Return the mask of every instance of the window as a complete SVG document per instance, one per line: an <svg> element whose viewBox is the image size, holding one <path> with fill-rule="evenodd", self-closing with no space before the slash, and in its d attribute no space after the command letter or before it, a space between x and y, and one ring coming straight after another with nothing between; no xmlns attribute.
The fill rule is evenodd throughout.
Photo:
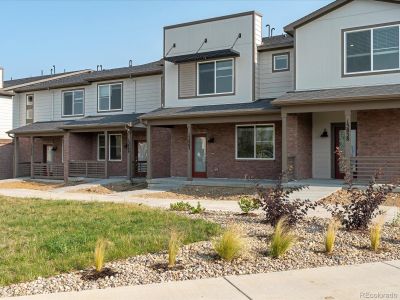
<svg viewBox="0 0 400 300"><path fill-rule="evenodd" d="M233 59L224 60L214 61L202 63L198 63L198 95L207 95L220 94L233 93Z"/></svg>
<svg viewBox="0 0 400 300"><path fill-rule="evenodd" d="M122 83L113 83L115 84L110 84L98 85L98 111L113 111L122 110Z"/></svg>
<svg viewBox="0 0 400 300"><path fill-rule="evenodd" d="M121 161L122 159L122 135L120 134L110 134L108 135L109 139L109 160L112 161ZM98 160L100 161L105 160L106 154L105 155L106 146L105 135L103 134L99 134L98 137Z"/></svg>
<svg viewBox="0 0 400 300"><path fill-rule="evenodd" d="M275 54L271 57L273 57L273 72L288 71L289 71L289 53L278 53L280 54Z"/></svg>
<svg viewBox="0 0 400 300"><path fill-rule="evenodd" d="M399 25L389 26L345 32L345 43L344 47L345 55L345 74L374 72L378 71L399 70L400 64L399 40L400 40Z"/></svg>
<svg viewBox="0 0 400 300"><path fill-rule="evenodd" d="M241 125L236 127L236 159L275 159L275 129L273 124L270 125Z"/></svg>
<svg viewBox="0 0 400 300"><path fill-rule="evenodd" d="M62 93L63 99L63 116L72 116L83 115L84 113L84 90L75 90L73 91L66 91Z"/></svg>
<svg viewBox="0 0 400 300"><path fill-rule="evenodd" d="M28 124L33 123L34 119L33 115L34 103L34 95L30 94L31 95L26 95L26 124Z"/></svg>

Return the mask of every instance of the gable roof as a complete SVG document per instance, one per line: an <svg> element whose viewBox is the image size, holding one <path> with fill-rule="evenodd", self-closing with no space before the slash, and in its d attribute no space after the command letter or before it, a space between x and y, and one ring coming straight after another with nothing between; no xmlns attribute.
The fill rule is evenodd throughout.
<svg viewBox="0 0 400 300"><path fill-rule="evenodd" d="M163 60L160 60L145 64L128 67L110 69L98 71L93 71L83 72L69 76L36 82L19 87L13 88L13 92L30 92L34 91L78 86L89 85L93 82L98 81L135 77L162 74L163 70Z"/></svg>
<svg viewBox="0 0 400 300"><path fill-rule="evenodd" d="M282 34L282 35L273 36L269 37L263 37L262 40L262 45L258 46L258 51L264 51L282 49L286 48L290 48L294 46L294 40L291 36L286 34Z"/></svg>
<svg viewBox="0 0 400 300"><path fill-rule="evenodd" d="M292 35L293 35L295 29L296 29L323 16L355 0L337 0L333 2L307 15L291 23L284 27L284 31ZM393 3L400 4L400 0L374 0L377 1L388 2Z"/></svg>

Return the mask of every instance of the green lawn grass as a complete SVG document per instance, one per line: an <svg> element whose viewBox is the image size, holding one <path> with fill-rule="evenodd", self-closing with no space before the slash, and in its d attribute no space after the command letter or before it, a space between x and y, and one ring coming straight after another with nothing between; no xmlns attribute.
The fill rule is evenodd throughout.
<svg viewBox="0 0 400 300"><path fill-rule="evenodd" d="M24 199L0 197L0 286L34 279L40 276L44 277L60 273L84 268L93 265L93 253L97 239L102 238L108 239L114 245L106 252L106 260L112 260L166 249L170 230L175 229L184 234L184 244L208 239L219 231L219 225L201 220L194 220L169 212L135 205L104 203L89 203L66 201L49 201L37 199Z"/></svg>

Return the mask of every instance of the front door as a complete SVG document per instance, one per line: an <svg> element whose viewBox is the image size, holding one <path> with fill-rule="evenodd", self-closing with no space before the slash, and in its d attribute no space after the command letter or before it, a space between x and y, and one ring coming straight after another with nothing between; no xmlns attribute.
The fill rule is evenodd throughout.
<svg viewBox="0 0 400 300"><path fill-rule="evenodd" d="M146 176L147 170L147 145L146 141L141 141L135 140L134 145L134 151L135 155L134 160L135 161L134 166L134 176L137 177L142 177Z"/></svg>
<svg viewBox="0 0 400 300"><path fill-rule="evenodd" d="M338 179L343 179L345 175L340 165L339 156L336 152L336 150L338 147L343 154L345 151L345 128L344 124L340 125L334 126L334 149L333 149L335 157L334 162L335 174L335 178ZM352 156L356 156L357 132L356 128L352 124L351 135L351 154Z"/></svg>
<svg viewBox="0 0 400 300"><path fill-rule="evenodd" d="M193 165L192 172L193 177L207 178L206 161L206 147L207 143L205 135L194 135L193 138L193 145L192 149Z"/></svg>
<svg viewBox="0 0 400 300"><path fill-rule="evenodd" d="M53 145L43 145L43 162L46 163L53 163L54 161L54 156Z"/></svg>

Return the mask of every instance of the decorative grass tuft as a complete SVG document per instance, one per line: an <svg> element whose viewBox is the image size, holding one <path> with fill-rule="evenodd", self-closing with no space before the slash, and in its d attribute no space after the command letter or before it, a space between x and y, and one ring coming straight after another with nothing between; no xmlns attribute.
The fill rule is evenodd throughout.
<svg viewBox="0 0 400 300"><path fill-rule="evenodd" d="M370 231L370 235L371 249L375 252L377 252L379 250L381 241L381 234L383 223L381 220L378 220L371 225Z"/></svg>
<svg viewBox="0 0 400 300"><path fill-rule="evenodd" d="M292 233L288 225L287 220L284 216L276 224L270 248L270 255L274 258L278 258L282 256L292 247L296 240L296 236Z"/></svg>
<svg viewBox="0 0 400 300"><path fill-rule="evenodd" d="M338 221L333 219L329 222L329 223L327 227L325 238L325 251L327 254L331 254L333 252L336 235L336 233L338 226Z"/></svg>
<svg viewBox="0 0 400 300"><path fill-rule="evenodd" d="M219 256L221 258L229 262L233 261L232 260L241 256L247 251L246 244L246 240L244 235L240 229L236 226L231 226L224 231L222 235L215 239L214 238L213 245L214 249Z"/></svg>
<svg viewBox="0 0 400 300"><path fill-rule="evenodd" d="M94 256L95 268L97 272L101 272L103 270L104 264L105 252L106 250L111 244L112 243L105 239L103 239L102 238L97 240L95 249L94 254Z"/></svg>
<svg viewBox="0 0 400 300"><path fill-rule="evenodd" d="M168 267L174 267L176 263L176 258L182 243L181 240L181 236L176 230L172 230L171 232L169 241L168 246Z"/></svg>

